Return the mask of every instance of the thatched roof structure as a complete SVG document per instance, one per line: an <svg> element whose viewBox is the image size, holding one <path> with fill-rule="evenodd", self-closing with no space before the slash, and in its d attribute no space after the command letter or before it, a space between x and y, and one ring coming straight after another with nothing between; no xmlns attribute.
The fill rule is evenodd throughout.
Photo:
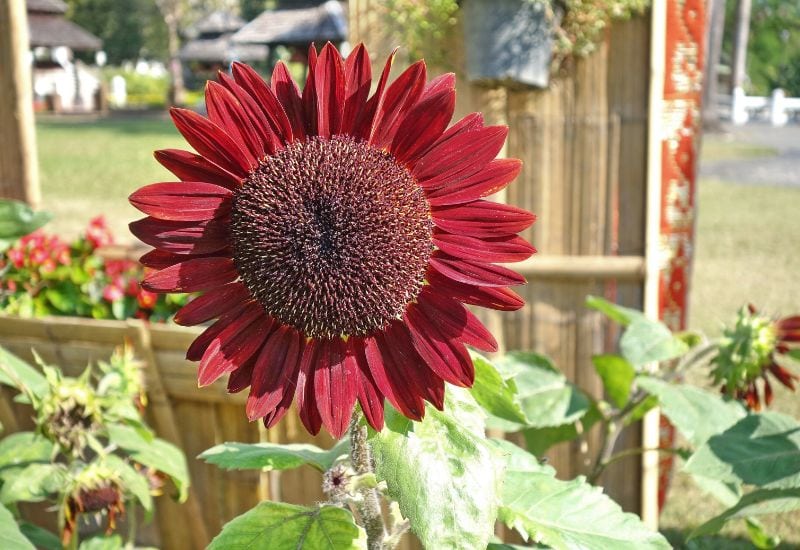
<svg viewBox="0 0 800 550"><path fill-rule="evenodd" d="M266 11L246 25L233 36L234 42L245 44L288 45L304 46L313 42L322 43L329 41L337 43L347 39L347 18L341 3L335 0L331 0L315 7L292 9L282 9Z"/></svg>
<svg viewBox="0 0 800 550"><path fill-rule="evenodd" d="M29 34L31 47L54 47L65 46L75 50L100 50L102 46L102 40L74 23L63 19L68 7L61 0L26 0L28 15Z"/></svg>
<svg viewBox="0 0 800 550"><path fill-rule="evenodd" d="M233 34L244 26L246 22L234 14L224 11L215 11L204 17L188 30L187 34L197 37L185 44L179 53L179 57L186 61L196 61L208 63L219 63L226 64L232 61L258 61L265 60L268 55L268 47L264 45L252 44L237 44L232 41Z"/></svg>

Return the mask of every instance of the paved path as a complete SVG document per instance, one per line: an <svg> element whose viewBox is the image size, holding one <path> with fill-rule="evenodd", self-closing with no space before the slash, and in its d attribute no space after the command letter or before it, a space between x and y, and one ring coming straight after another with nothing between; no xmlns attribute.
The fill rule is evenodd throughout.
<svg viewBox="0 0 800 550"><path fill-rule="evenodd" d="M800 187L800 125L796 124L780 128L757 124L751 124L747 126L728 128L727 136L733 141L750 143L776 149L778 155L765 157L722 160L701 162L700 177L705 177L729 181L760 185L795 186ZM717 139L726 139L724 136Z"/></svg>

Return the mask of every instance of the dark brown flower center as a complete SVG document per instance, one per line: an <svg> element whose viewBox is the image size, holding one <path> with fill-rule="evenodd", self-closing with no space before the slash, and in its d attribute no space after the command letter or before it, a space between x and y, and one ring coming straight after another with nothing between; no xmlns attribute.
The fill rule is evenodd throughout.
<svg viewBox="0 0 800 550"><path fill-rule="evenodd" d="M242 280L270 315L312 337L332 338L344 335L366 335L399 317L419 292L432 249L432 224L427 200L411 174L388 154L349 137L336 136L329 139L316 138L293 144L263 162L235 193L232 212L233 257Z"/></svg>

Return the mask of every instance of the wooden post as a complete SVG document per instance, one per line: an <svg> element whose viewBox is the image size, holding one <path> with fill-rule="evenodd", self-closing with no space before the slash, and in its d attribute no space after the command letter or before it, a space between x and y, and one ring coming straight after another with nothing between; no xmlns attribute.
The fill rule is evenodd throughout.
<svg viewBox="0 0 800 550"><path fill-rule="evenodd" d="M25 0L3 0L0 4L0 198L9 198L24 201L35 207L40 203L40 197L33 111L31 70L28 60L29 44L26 5Z"/></svg>
<svg viewBox="0 0 800 550"><path fill-rule="evenodd" d="M736 20L736 29L734 37L733 59L732 70L732 89L742 88L746 74L746 62L749 33L749 29L751 10L751 0L738 0Z"/></svg>
<svg viewBox="0 0 800 550"><path fill-rule="evenodd" d="M709 6L710 10L709 24L707 36L707 50L703 94L703 124L707 127L713 127L719 125L719 112L717 103L718 83L718 73L717 69L721 56L724 27L726 0L710 0Z"/></svg>

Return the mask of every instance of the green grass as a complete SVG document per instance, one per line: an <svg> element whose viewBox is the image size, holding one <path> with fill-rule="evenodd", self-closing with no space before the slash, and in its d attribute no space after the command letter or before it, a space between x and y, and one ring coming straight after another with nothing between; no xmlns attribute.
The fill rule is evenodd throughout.
<svg viewBox="0 0 800 550"><path fill-rule="evenodd" d="M150 117L93 120L58 120L40 121L37 125L37 134L42 197L42 207L55 215L48 229L68 237L76 235L92 216L104 214L119 240L124 241L131 239L126 224L142 215L128 205L127 196L141 185L158 181L168 181L175 178L156 162L152 154L153 150L171 147L185 147L185 142L167 119Z"/></svg>
<svg viewBox="0 0 800 550"><path fill-rule="evenodd" d="M729 160L766 157L776 155L777 151L773 148L755 144L742 142L733 141L731 137L712 134L704 138L702 146L702 159L707 162Z"/></svg>

